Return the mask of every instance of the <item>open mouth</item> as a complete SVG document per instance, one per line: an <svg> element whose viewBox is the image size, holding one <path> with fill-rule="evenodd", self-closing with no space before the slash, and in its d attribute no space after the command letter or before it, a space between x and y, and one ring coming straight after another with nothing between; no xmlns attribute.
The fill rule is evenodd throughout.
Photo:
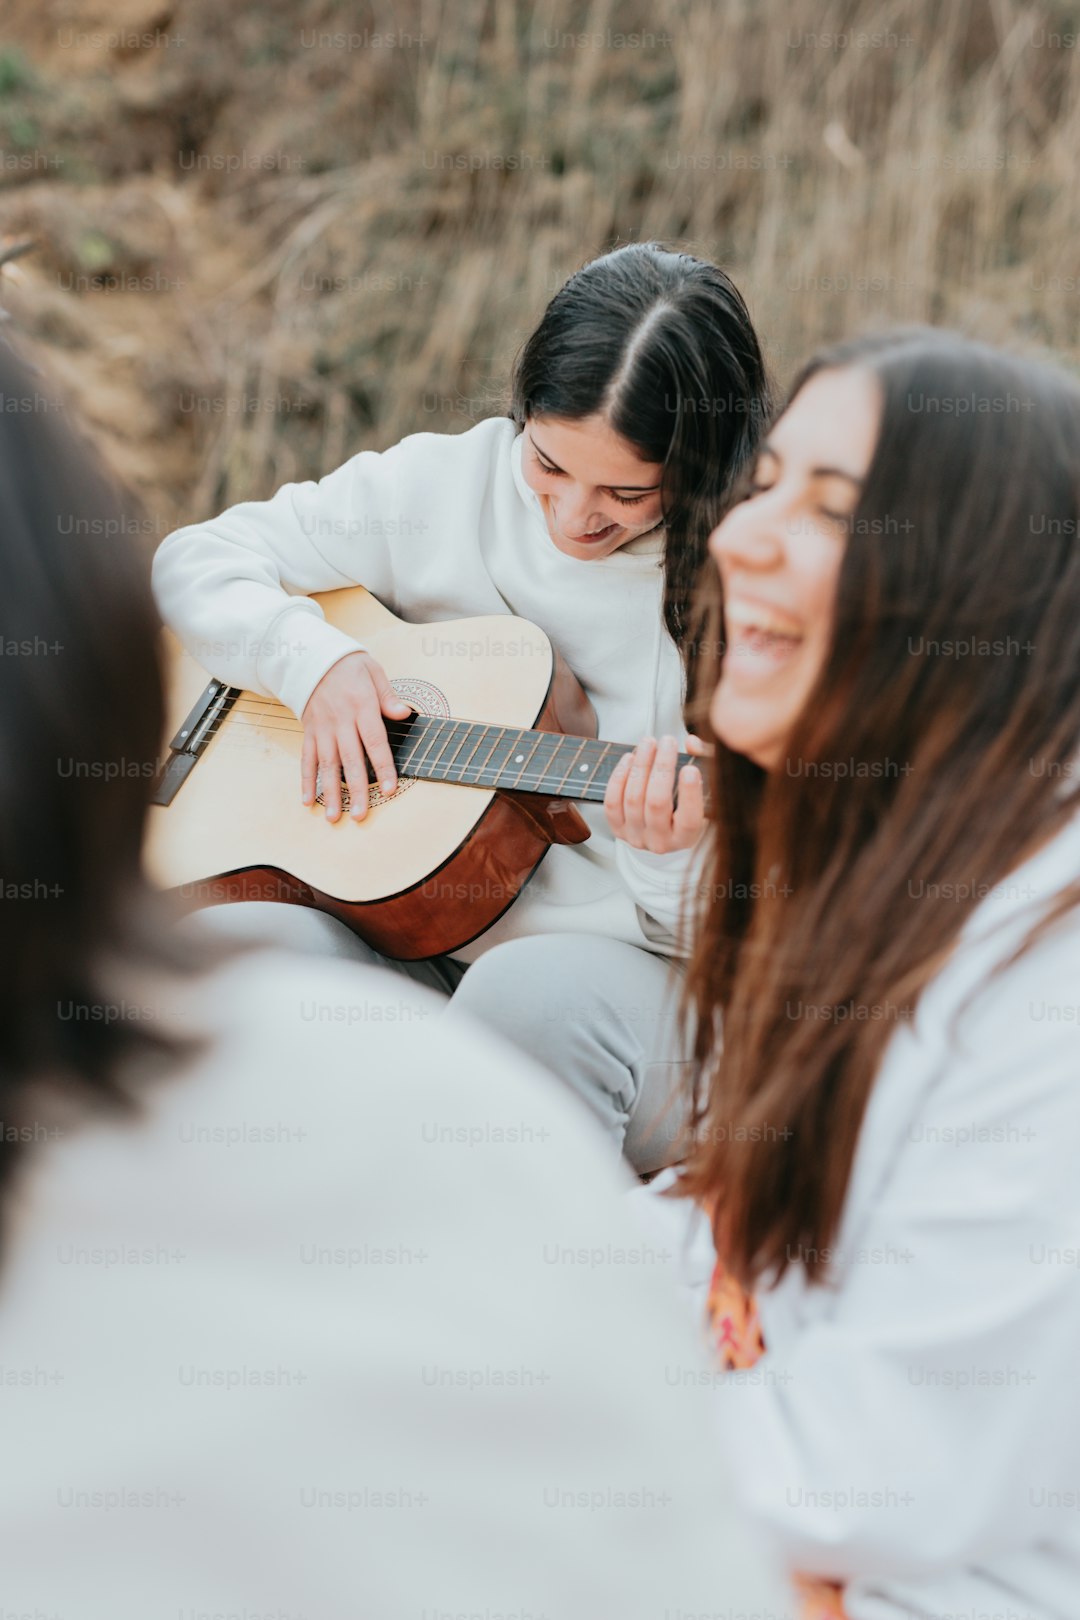
<svg viewBox="0 0 1080 1620"><path fill-rule="evenodd" d="M790 619L762 605L746 602L725 603L724 613L727 636L725 667L731 662L741 668L773 669L784 663L796 653L804 640L803 634Z"/></svg>

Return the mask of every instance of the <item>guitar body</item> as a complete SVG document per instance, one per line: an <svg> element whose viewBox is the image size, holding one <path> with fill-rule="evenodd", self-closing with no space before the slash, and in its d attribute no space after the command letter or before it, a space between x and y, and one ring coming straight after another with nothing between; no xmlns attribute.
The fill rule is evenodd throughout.
<svg viewBox="0 0 1080 1620"><path fill-rule="evenodd" d="M512 903L553 842L583 842L589 827L571 803L558 798L404 776L388 798L372 784L366 820L358 823L346 813L332 825L320 805L305 807L300 798L301 723L282 703L243 691L219 722L170 803L154 805L149 814L144 860L152 882L177 893L190 908L239 900L274 900L309 905L339 917L382 954L410 961L456 950L486 930ZM358 586L317 596L327 619L370 649L402 697L420 714L455 717L492 726L595 737L595 716L582 688L535 625L507 614L415 626L399 619ZM208 673L169 636L169 735L179 730L207 685Z"/></svg>

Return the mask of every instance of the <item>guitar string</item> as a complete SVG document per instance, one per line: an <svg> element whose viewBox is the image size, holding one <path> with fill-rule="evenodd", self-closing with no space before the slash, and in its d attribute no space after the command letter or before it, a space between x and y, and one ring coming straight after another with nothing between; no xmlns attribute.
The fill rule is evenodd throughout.
<svg viewBox="0 0 1080 1620"><path fill-rule="evenodd" d="M401 763L403 775L421 764L429 769L454 770L462 748L478 727L482 734L475 740L472 752L460 769L464 770L485 740L495 731L488 760L478 767L481 772L489 768L489 762L499 746L515 733L523 735L519 728L491 726L485 723L450 720L449 725L453 728L439 750L440 755L456 736L459 744L450 760L428 759L421 757L430 752L430 744L439 738L438 730L425 728L424 746L420 751L415 747ZM626 746L597 739L577 739L558 733L539 733L531 751L530 759L546 741L552 745L550 757L539 772L531 772L527 766L517 773L516 781L536 782L556 773L560 768L556 758L559 749L569 742L578 742L578 747L566 770L561 773L564 785L581 753L587 748L601 751L593 766L593 774L607 763L607 757L613 752L626 753ZM295 726L271 726L260 720L250 721L236 720L240 729L286 731L294 735L303 735L303 728ZM511 775L511 760L490 768L500 775ZM216 734L229 716L225 715L207 733L208 739ZM393 725L387 728L392 740L405 740L399 736L395 739ZM236 705L229 713L251 712ZM428 776L426 780L452 780L448 777ZM511 746L524 746L522 741Z"/></svg>
<svg viewBox="0 0 1080 1620"><path fill-rule="evenodd" d="M591 793L598 795L596 803L603 798L611 772L601 778L599 774L609 762L608 756L598 759L585 779L570 779L574 761L561 776L557 784L552 781L559 769L555 759L556 748L552 753L552 758L541 769L534 771L523 769L516 773L511 781L499 780L512 774L507 765L478 766L478 776L453 775L454 759L441 768L448 774L415 774L415 763L410 760L397 761L399 775L414 780L474 786L488 790L549 792L551 796L588 800ZM605 748L605 756L614 751L621 756L628 750L616 744ZM690 755L680 756L680 765L691 762ZM492 779L484 781L482 772L492 771ZM467 732L459 743L458 752L468 738ZM474 754L484 739L480 737L474 745ZM459 768L463 773L468 767L468 761Z"/></svg>
<svg viewBox="0 0 1080 1620"><path fill-rule="evenodd" d="M461 734L458 746L453 757L448 762L422 760L415 748L410 751L409 764L435 763L452 768L462 747L473 731L479 728L481 733L474 746L473 755L491 733L498 733L493 742L492 752L510 736L515 735L524 739L532 728L498 726L484 722L471 722L455 718L419 715L420 719L434 720L435 726L424 729L425 754L432 741L438 741L440 726L450 726L451 731L439 752L443 752L448 743ZM293 723L270 725L259 710L238 702L213 722L206 735L208 741L217 734L229 719L246 714L255 716L251 721L235 720L242 729L257 730L262 729L279 731L295 735L303 735L304 728ZM557 748L569 742L579 742L571 768L585 747L601 749L605 754L613 749L629 752L627 746L598 739L581 739L554 732L540 732L532 750L534 754L542 742L550 740ZM406 739L395 729L401 722L392 722L387 728L389 737L401 741ZM523 741L515 746L524 746Z"/></svg>
<svg viewBox="0 0 1080 1620"><path fill-rule="evenodd" d="M587 799L590 788L600 793L607 785L596 778L613 752L623 755L630 751L629 746L596 739L577 739L564 734L544 732L534 744L530 758L548 738L554 745L550 759L536 772L530 772L527 763L511 783L474 781L467 783L464 776L425 776L411 779L448 782L452 785L475 785L483 788L530 789L542 791L559 768L556 758L560 747L575 740L579 744L556 789L551 787L552 796ZM440 754L460 729L461 736L454 754L442 768L452 771L462 747L476 728L481 733L461 770L467 770L472 759L490 732L497 732L487 760L477 768L481 772L491 768L497 778L509 774L510 762L489 768L489 762L499 746L515 733L520 736L530 728L498 727L482 722L470 722L450 717L421 715L417 718L433 720L437 725L424 729L425 753L439 734L437 727L448 724L452 729L450 736L440 749ZM206 742L210 741L229 719L246 714L253 716L251 720L235 719L239 729L279 731L302 736L305 728L294 723L269 724L270 717L288 712L273 699L238 700L207 729ZM589 748L602 750L585 781L570 780L571 774L581 754ZM411 767L421 763L414 748L398 765L400 775L409 776ZM680 763L691 761L689 756L680 756ZM581 789L578 793L567 793L570 787Z"/></svg>

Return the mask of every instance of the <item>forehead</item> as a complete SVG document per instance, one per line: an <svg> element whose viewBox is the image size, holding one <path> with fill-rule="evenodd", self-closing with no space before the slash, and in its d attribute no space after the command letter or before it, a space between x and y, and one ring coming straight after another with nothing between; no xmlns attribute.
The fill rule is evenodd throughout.
<svg viewBox="0 0 1080 1620"><path fill-rule="evenodd" d="M614 431L603 416L593 415L573 422L564 418L537 416L528 419L526 429L541 452L577 481L602 487L647 486L659 483L662 471L662 464L643 461L634 447Z"/></svg>
<svg viewBox="0 0 1080 1620"><path fill-rule="evenodd" d="M877 439L882 407L880 388L872 373L860 368L849 367L820 371L809 380L776 423L768 437L769 443L785 461L805 467L828 466L842 469L861 479L868 469Z"/></svg>

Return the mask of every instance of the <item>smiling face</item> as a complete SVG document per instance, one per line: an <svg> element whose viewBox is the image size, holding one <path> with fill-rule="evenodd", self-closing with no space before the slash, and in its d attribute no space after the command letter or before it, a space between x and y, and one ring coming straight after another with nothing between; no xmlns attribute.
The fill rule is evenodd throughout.
<svg viewBox="0 0 1080 1620"><path fill-rule="evenodd" d="M552 542L560 551L579 560L597 560L610 555L630 541L656 527L662 520L660 485L662 465L641 460L634 447L614 432L604 417L598 414L578 420L533 415L525 421L522 466L526 481L539 498Z"/></svg>
<svg viewBox="0 0 1080 1620"><path fill-rule="evenodd" d="M775 426L757 459L749 498L734 507L710 538L709 547L722 579L726 641L720 680L710 706L710 722L718 740L769 770L781 763L789 736L823 668L831 643L836 593L850 522L876 445L882 406L877 381L866 371L846 368L818 372L801 390Z"/></svg>

